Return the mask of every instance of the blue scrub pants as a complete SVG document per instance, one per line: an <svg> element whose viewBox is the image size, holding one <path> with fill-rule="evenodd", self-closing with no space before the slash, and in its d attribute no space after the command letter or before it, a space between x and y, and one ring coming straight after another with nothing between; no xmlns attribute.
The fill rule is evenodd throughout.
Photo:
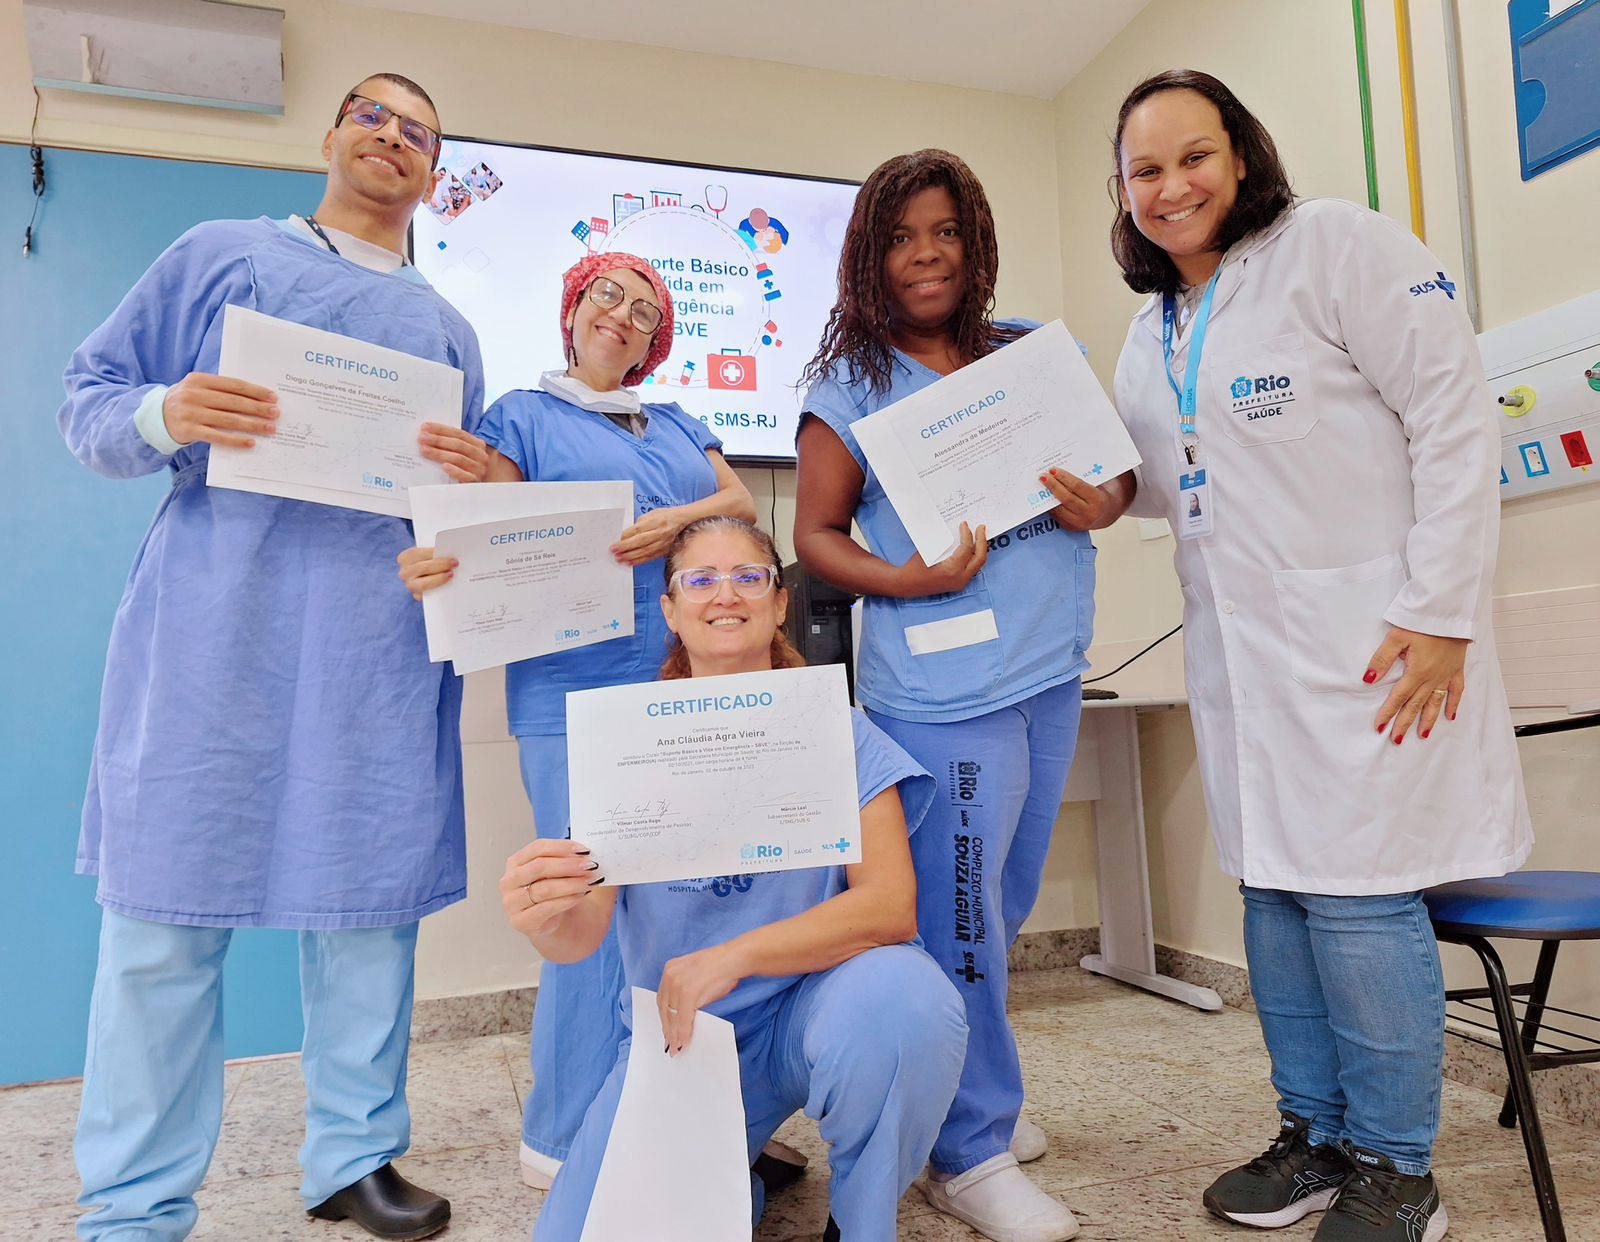
<svg viewBox="0 0 1600 1242"><path fill-rule="evenodd" d="M534 1084L523 1114L523 1143L544 1155L564 1161L587 1111L615 1065L618 1048L627 1034L618 1005L625 979L614 925L599 949L581 962L566 965L542 964L529 1054ZM541 838L567 838L569 826L569 796L566 735L519 735L518 740L523 779L534 813L536 835Z"/></svg>
<svg viewBox="0 0 1600 1242"><path fill-rule="evenodd" d="M1245 945L1252 989L1282 1108L1308 1119L1312 1144L1346 1141L1390 1158L1401 1173L1427 1174L1439 1125L1445 1043L1445 998L1437 941L1420 892L1370 896L1329 896L1240 886L1245 902Z"/></svg>
<svg viewBox="0 0 1600 1242"><path fill-rule="evenodd" d="M871 949L828 971L807 975L768 1001L734 1017L747 1129L747 1151L752 1162L780 1125L799 1108L816 1121L830 1149L830 1208L846 1242L894 1242L898 1201L921 1170L957 1085L967 1042L960 998L930 958L912 945ZM535 1242L578 1242L623 1089L628 1047L626 1040L615 1065L591 1108L535 1225ZM758 1221L764 1207L762 1183L752 1175L753 1208ZM663 1119L663 1141L670 1141L671 1119Z"/></svg>
<svg viewBox="0 0 1600 1242"><path fill-rule="evenodd" d="M77 1222L80 1239L155 1242L187 1238L198 1215L194 1199L212 1158L223 1111L223 963L233 929L141 921L105 909L91 1006L82 1103L74 1151L83 1185L80 1206L101 1209ZM307 1138L299 1154L304 1176L301 1193L308 1209L402 1155L409 1146L410 1118L405 1096L417 923L381 928L300 932L300 969L305 1028L302 1068L307 1090Z"/></svg>
<svg viewBox="0 0 1600 1242"><path fill-rule="evenodd" d="M910 842L918 881L919 928L925 948L955 982L964 1001L969 1032L969 1053L955 1100L932 1151L931 1165L940 1173L961 1174L1008 1150L1024 1097L1020 1063L1007 1012L1009 948L1036 902L1046 857L1076 745L1082 698L1079 678L996 711L953 723L912 722L872 712L870 718L932 775L938 784L934 804Z"/></svg>

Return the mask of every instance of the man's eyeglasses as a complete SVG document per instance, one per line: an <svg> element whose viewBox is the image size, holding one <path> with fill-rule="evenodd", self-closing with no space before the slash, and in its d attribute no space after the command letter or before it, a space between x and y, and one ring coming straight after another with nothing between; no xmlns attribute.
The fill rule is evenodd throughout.
<svg viewBox="0 0 1600 1242"><path fill-rule="evenodd" d="M626 298L626 291L616 282L602 276L594 280L588 290L589 300L600 309L609 311L622 304ZM633 299L629 309L630 322L638 331L652 335L663 321L664 316L661 308L645 299Z"/></svg>
<svg viewBox="0 0 1600 1242"><path fill-rule="evenodd" d="M407 146L428 157L433 157L439 149L441 137L437 131L420 121L402 115L385 105L353 93L345 98L335 122L335 129L347 117L365 129L376 131L383 129L392 116L397 122L401 137Z"/></svg>
<svg viewBox="0 0 1600 1242"><path fill-rule="evenodd" d="M680 570L673 574L668 585L669 595L673 589L679 590L684 598L692 602L705 602L714 598L725 580L731 583L736 594L745 599L763 598L773 590L778 572L774 566L748 564L734 567L730 573L720 574L708 567Z"/></svg>

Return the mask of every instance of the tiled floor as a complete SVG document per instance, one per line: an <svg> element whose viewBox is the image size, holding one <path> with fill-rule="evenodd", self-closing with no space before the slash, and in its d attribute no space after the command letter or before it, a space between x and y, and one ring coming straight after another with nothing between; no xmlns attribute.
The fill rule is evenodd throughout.
<svg viewBox="0 0 1600 1242"><path fill-rule="evenodd" d="M1256 1153L1270 1136L1274 1116L1265 1055L1253 1016L1233 1010L1207 1015L1073 969L1025 973L1014 978L1013 1010L1028 1079L1029 1115L1051 1135L1051 1151L1029 1170L1041 1186L1064 1200L1081 1219L1083 1239L1182 1240L1257 1237L1207 1217L1199 1207L1201 1191L1218 1172ZM520 1102L529 1085L524 1039L507 1035L415 1046L410 1064L415 1146L401 1166L410 1177L451 1197L455 1217L441 1239L458 1242L526 1239L541 1196L522 1187L515 1173ZM195 1238L250 1242L355 1242L367 1236L354 1227L307 1221L296 1196L295 1152L300 1140L302 1096L296 1061L286 1059L231 1066L223 1136L206 1186ZM1481 1242L1537 1242L1543 1236L1531 1195L1519 1135L1495 1125L1496 1097L1447 1083L1438 1165L1453 1238ZM0 1185L8 1185L5 1238L70 1239L76 1186L70 1150L78 1087L64 1084L0 1092ZM1600 1242L1600 1135L1553 1120L1546 1123L1571 1242ZM826 1159L812 1123L798 1117L781 1134L812 1157L812 1174L772 1202L756 1242L817 1240L826 1217ZM901 1237L929 1242L977 1237L912 1193L903 1204ZM1308 1240L1315 1224L1308 1221L1277 1236Z"/></svg>

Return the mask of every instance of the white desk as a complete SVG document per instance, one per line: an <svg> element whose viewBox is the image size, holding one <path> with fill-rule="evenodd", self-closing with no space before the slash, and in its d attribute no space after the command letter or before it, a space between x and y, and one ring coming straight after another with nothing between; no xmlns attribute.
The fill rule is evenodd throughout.
<svg viewBox="0 0 1600 1242"><path fill-rule="evenodd" d="M1076 755L1063 800L1093 802L1096 828L1098 893L1101 925L1100 952L1082 958L1080 967L1206 1010L1220 1010L1224 1005L1216 991L1160 974L1156 968L1143 805L1137 717L1141 711L1171 711L1186 707L1182 668L1181 635L1175 635L1123 672L1095 687L1119 692L1115 700L1086 700ZM1110 644L1092 650L1091 657L1098 669L1111 670L1143 646L1143 642ZM1209 831L1206 825L1198 824L1195 831Z"/></svg>

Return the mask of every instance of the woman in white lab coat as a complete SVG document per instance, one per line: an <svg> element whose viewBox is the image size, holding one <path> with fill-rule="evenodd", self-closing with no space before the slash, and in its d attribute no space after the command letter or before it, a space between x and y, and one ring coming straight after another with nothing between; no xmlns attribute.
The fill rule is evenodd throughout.
<svg viewBox="0 0 1600 1242"><path fill-rule="evenodd" d="M1210 817L1223 869L1241 879L1251 981L1280 1099L1280 1131L1263 1156L1221 1177L1204 1195L1211 1212L1243 1224L1274 1228L1327 1208L1316 1242L1434 1242L1448 1224L1429 1168L1439 1114L1444 1023L1439 955L1419 890L1445 881L1506 873L1526 860L1532 838L1490 626L1490 596L1498 531L1497 448L1474 332L1440 261L1394 221L1345 201L1295 201L1270 136L1225 85L1205 73L1175 70L1146 80L1127 97L1116 125L1113 251L1131 288L1153 295L1132 322L1116 373L1115 400L1144 459L1132 512L1170 519L1183 594L1187 686Z"/></svg>

